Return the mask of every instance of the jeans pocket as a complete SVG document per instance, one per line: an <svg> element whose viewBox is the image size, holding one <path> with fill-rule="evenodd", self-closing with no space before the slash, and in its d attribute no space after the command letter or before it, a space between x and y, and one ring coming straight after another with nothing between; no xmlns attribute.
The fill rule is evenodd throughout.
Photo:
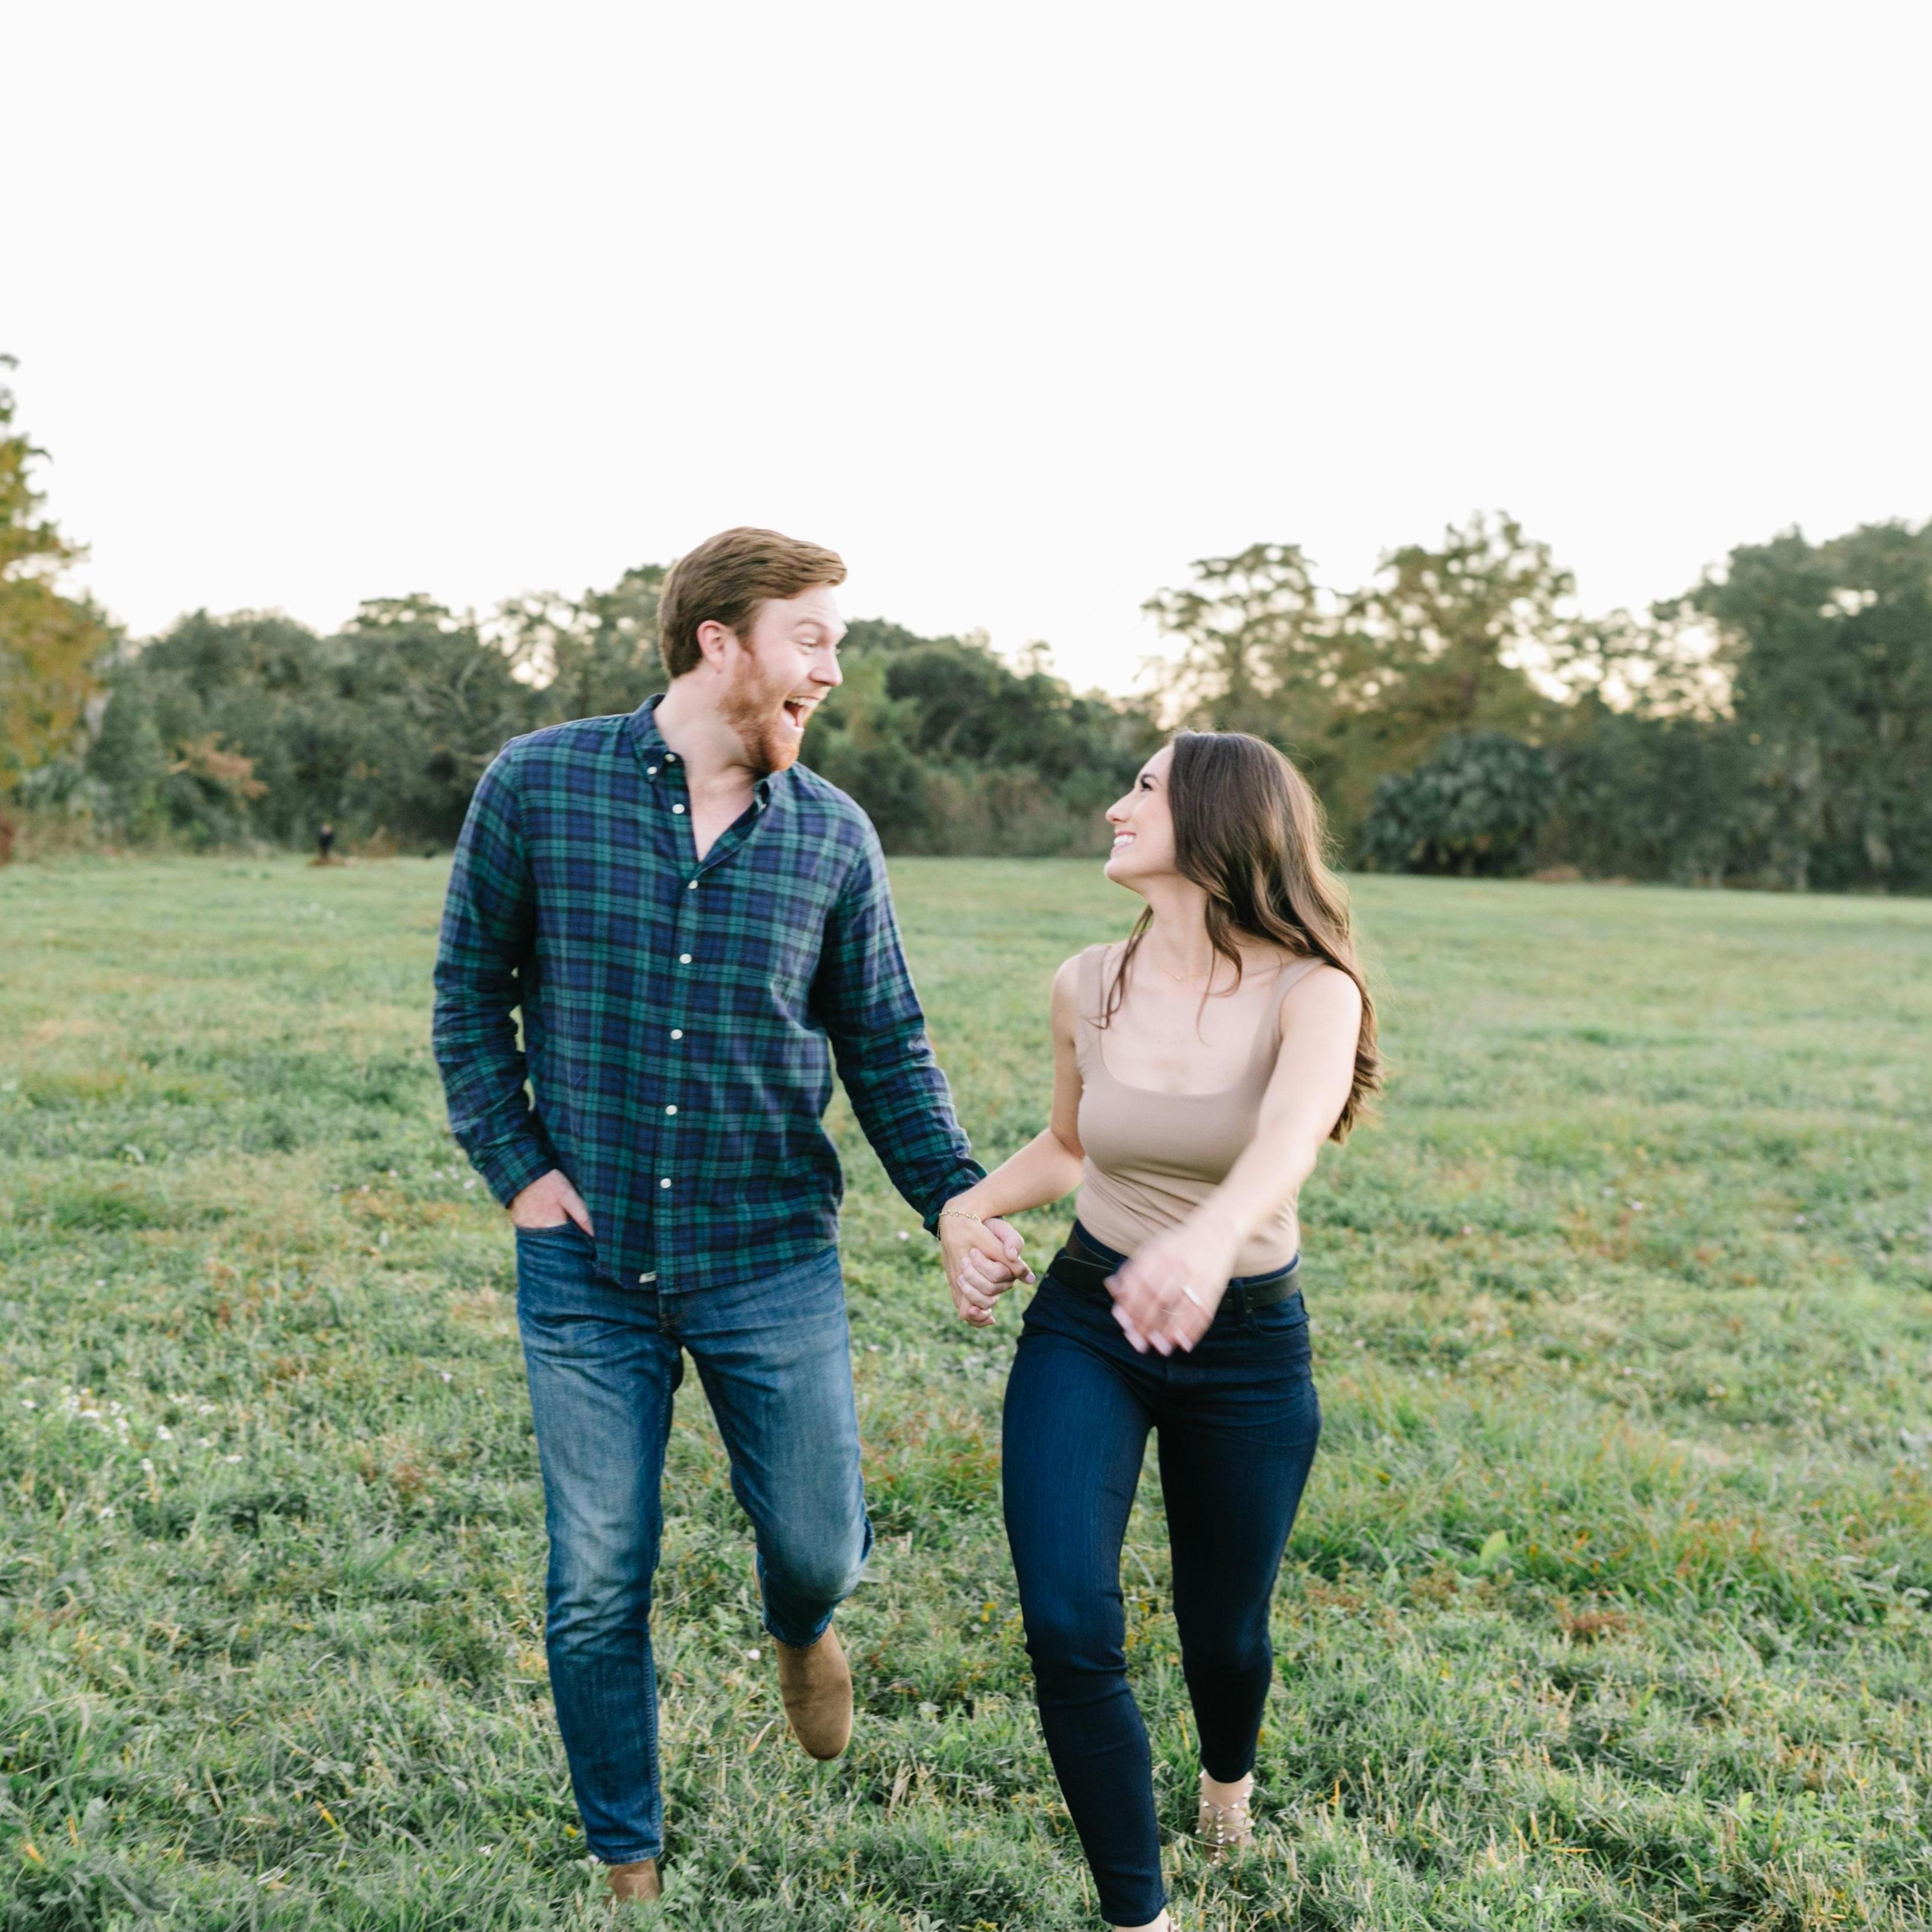
<svg viewBox="0 0 1932 1932"><path fill-rule="evenodd" d="M574 1222L568 1221L552 1227L514 1228L514 1251L519 1315L524 1318L542 1316L556 1307L574 1308L596 1280L595 1244Z"/></svg>
<svg viewBox="0 0 1932 1932"><path fill-rule="evenodd" d="M1298 1299L1248 1310L1244 1324L1270 1358L1291 1367L1306 1364L1312 1358L1309 1320L1306 1310Z"/></svg>
<svg viewBox="0 0 1932 1932"><path fill-rule="evenodd" d="M1306 1310L1298 1296L1250 1309L1248 1318L1256 1328L1266 1333L1286 1334L1298 1328L1306 1329L1309 1320Z"/></svg>

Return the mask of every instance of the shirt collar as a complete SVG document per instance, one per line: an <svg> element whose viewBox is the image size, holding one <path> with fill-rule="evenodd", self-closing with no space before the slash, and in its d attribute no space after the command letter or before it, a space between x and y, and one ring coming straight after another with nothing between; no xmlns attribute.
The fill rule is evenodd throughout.
<svg viewBox="0 0 1932 1932"><path fill-rule="evenodd" d="M656 711L664 694L658 692L647 698L630 716L627 722L634 748L651 763L662 764L668 748L656 723Z"/></svg>
<svg viewBox="0 0 1932 1932"><path fill-rule="evenodd" d="M669 749L656 722L656 711L664 694L660 692L652 694L628 717L628 725L633 746L648 775L654 777L666 763L677 763L677 755ZM782 772L764 776L754 782L754 796L761 806L770 806L778 781L788 776Z"/></svg>

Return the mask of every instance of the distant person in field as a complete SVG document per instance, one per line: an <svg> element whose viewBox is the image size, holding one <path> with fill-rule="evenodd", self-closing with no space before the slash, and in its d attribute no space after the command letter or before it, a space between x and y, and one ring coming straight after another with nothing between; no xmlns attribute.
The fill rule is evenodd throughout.
<svg viewBox="0 0 1932 1932"><path fill-rule="evenodd" d="M755 1537L757 1576L786 1714L803 1749L823 1760L843 1751L852 1726L852 1682L832 1619L870 1550L837 1234L841 1168L821 1123L836 1064L860 1121L900 1192L941 1238L949 1277L1004 1282L1021 1268L1019 1238L995 1220L938 1219L940 1207L980 1178L930 1047L900 944L878 837L854 801L797 763L812 715L839 682L838 556L766 530L738 528L712 538L680 560L664 582L659 619L669 690L630 714L565 723L513 741L483 775L458 846L436 963L434 1040L455 1134L515 1225L518 1310L544 1486L550 1545L547 1640L552 1690L586 1839L618 1898L657 1897L662 1824L650 1616L666 1441L687 1351L705 1387Z"/></svg>
<svg viewBox="0 0 1932 1932"><path fill-rule="evenodd" d="M318 829L316 836L317 852L317 862L324 866L332 862L336 834L332 823L323 823Z"/></svg>
<svg viewBox="0 0 1932 1932"><path fill-rule="evenodd" d="M1110 1922L1119 1928L1168 1928L1148 1740L1126 1678L1120 1556L1149 1430L1157 1432L1179 1636L1202 1760L1196 1830L1216 1856L1251 1842L1250 1802L1258 1730L1272 1673L1270 1600L1321 1424L1303 1299L1296 1200L1325 1140L1343 1138L1379 1078L1373 1011L1352 942L1346 896L1324 864L1321 811L1305 781L1274 748L1245 734L1184 733L1150 760L1108 816L1115 832L1106 875L1147 902L1125 942L1093 946L1061 966L1053 986L1054 1093L1048 1128L942 1212L984 1223L1078 1192L1074 1225L1028 1306L1005 1396L1003 1498L1042 1720L1054 1769ZM964 1249L950 1278L959 1314L983 1325L1012 1279Z"/></svg>

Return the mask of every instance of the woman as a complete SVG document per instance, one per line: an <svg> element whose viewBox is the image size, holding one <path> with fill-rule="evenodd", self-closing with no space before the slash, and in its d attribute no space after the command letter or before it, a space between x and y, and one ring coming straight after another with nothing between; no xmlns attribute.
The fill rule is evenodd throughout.
<svg viewBox="0 0 1932 1932"><path fill-rule="evenodd" d="M1120 1555L1149 1429L1156 1430L1172 1555L1174 1606L1202 1754L1198 1832L1216 1852L1251 1841L1248 1810L1257 1737L1272 1670L1269 1600L1320 1429L1298 1275L1296 1196L1326 1138L1342 1139L1378 1078L1373 1010L1354 957L1345 896L1323 863L1321 811L1305 782L1274 748L1246 734L1185 733L1154 758L1108 816L1115 832L1106 875L1147 902L1124 944L1090 948L1060 968L1053 986L1054 1088L1048 1129L943 1211L982 1220L1043 1205L1078 1187L1076 1224L1028 1309L1005 1399L1004 1502L1043 1727L1055 1770L1111 1924L1144 1932L1168 1928L1147 1734L1126 1679ZM951 1284L960 1315L985 1326L1003 1288L969 1259Z"/></svg>

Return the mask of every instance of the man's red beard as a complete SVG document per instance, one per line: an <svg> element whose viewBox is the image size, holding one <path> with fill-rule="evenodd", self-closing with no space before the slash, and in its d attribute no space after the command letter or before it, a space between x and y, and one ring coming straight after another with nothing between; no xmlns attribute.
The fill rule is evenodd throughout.
<svg viewBox="0 0 1932 1932"><path fill-rule="evenodd" d="M740 739L755 776L769 776L788 768L798 758L802 739L786 727L782 707L791 693L789 684L780 686L761 678L751 664L742 664L738 674L724 694L720 706L721 716Z"/></svg>

